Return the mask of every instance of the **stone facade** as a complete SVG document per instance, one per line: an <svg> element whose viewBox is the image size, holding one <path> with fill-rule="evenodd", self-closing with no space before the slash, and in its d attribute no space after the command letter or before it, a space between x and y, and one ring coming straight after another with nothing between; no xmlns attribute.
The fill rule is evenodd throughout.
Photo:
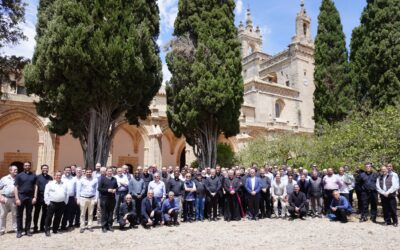
<svg viewBox="0 0 400 250"><path fill-rule="evenodd" d="M262 136L267 137L279 132L306 133L313 133L314 126L313 115L313 93L315 88L313 79L314 67L314 46L310 31L310 20L302 3L301 9L296 18L296 33L287 49L273 56L262 52L262 36L258 26L254 29L250 11L247 10L246 24L239 24L239 38L242 44L244 89L245 93L240 117L241 131L236 137L225 138L221 134L219 141L230 145L234 151L239 151L250 139ZM17 88L11 88L11 85L3 85L1 90L5 93L0 103L0 176L6 175L9 164L19 164L27 160L32 161L34 167L38 172L41 164L49 164L51 173L67 165L74 164L83 165L83 154L78 140L73 138L70 134L60 136L50 133L47 128L48 119L38 116L33 103L38 97L29 97L24 94L23 80L16 84ZM176 138L168 126L166 115L166 90L162 87L151 104L152 115L142 122L140 127L131 126L124 119L119 122L108 161L108 165L120 165L128 163L134 166L141 165L155 165L159 166L180 165L191 162L195 160L191 147L186 144L184 138Z"/></svg>

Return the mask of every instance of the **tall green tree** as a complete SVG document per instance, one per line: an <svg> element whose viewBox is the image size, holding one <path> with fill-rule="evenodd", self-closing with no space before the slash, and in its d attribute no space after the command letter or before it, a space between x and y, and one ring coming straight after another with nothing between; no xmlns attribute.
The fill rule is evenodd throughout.
<svg viewBox="0 0 400 250"><path fill-rule="evenodd" d="M23 33L20 24L25 21L25 10L26 4L21 0L4 0L0 2L0 49L8 45L12 45L16 44L21 40L26 39L26 37ZM18 79L21 75L20 73L24 64L26 64L27 60L23 58L14 56L10 57L0 55L0 86L1 88L1 84L11 81L10 77L12 73ZM2 94L0 89L0 96Z"/></svg>
<svg viewBox="0 0 400 250"><path fill-rule="evenodd" d="M349 83L348 76L348 52L346 46L343 30L339 13L332 0L323 0L320 9L320 13L318 17L318 29L315 44L315 67L314 76L316 88L314 94L315 116L314 116L317 126L326 123L331 124L344 119L352 108L353 98L353 89Z"/></svg>
<svg viewBox="0 0 400 250"><path fill-rule="evenodd" d="M159 49L156 43L159 33L159 12L156 0L97 0L89 1L67 0L41 1L37 29L37 43L31 64L25 68L25 79L29 92L40 96L40 101L35 105L39 114L50 119L50 131L62 135L71 130L73 136L79 139L84 153L85 165L93 168L96 162L106 164L111 143L115 133L117 120L125 116L130 123L139 125L139 119L145 119L150 113L148 106L161 85L162 79Z"/></svg>
<svg viewBox="0 0 400 250"><path fill-rule="evenodd" d="M233 0L180 0L174 33L175 38L171 43L171 50L166 57L168 66L173 78L167 83L167 97L168 107L167 114L170 127L176 136L184 135L188 144L193 147L194 153L203 167L207 166L215 167L217 156L217 138L221 132L227 137L235 135L239 132L240 126L239 122L240 108L243 101L243 87L240 44L237 35L237 30L234 24L234 12L235 4Z"/></svg>
<svg viewBox="0 0 400 250"><path fill-rule="evenodd" d="M388 105L392 105L400 103L400 8L400 0L368 0L361 17L361 22L360 26L354 29L352 34L350 59L351 63L351 77L356 88L356 97L359 109L380 109Z"/></svg>
<svg viewBox="0 0 400 250"><path fill-rule="evenodd" d="M15 44L22 39L26 39L26 36L24 35L20 25L22 23L25 21L25 11L26 3L22 0L2 0L0 3L0 48L1 48L9 44Z"/></svg>

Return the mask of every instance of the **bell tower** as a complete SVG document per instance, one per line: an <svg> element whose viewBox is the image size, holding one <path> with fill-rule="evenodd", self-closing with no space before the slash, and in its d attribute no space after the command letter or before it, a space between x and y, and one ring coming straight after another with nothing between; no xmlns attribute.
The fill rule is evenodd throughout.
<svg viewBox="0 0 400 250"><path fill-rule="evenodd" d="M301 0L301 7L300 11L297 15L296 20L296 33L295 35L292 39L292 43L313 44L313 40L311 34L310 25L311 23L311 19L307 14L306 10L304 6L304 0Z"/></svg>
<svg viewBox="0 0 400 250"><path fill-rule="evenodd" d="M261 52L262 48L262 37L260 29L258 26L254 29L253 24L251 13L249 8L247 9L246 20L246 26L244 26L242 22L240 22L238 32L238 36L241 42L242 46L242 56L243 58L250 55L255 52Z"/></svg>

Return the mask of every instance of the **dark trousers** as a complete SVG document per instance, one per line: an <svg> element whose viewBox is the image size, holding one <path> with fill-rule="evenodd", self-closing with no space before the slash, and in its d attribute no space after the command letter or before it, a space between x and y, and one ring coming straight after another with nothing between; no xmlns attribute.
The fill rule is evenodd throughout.
<svg viewBox="0 0 400 250"><path fill-rule="evenodd" d="M174 210L170 213L172 214L165 213L164 216L164 221L167 223L174 222L174 223L178 222L178 212L175 210Z"/></svg>
<svg viewBox="0 0 400 250"><path fill-rule="evenodd" d="M24 229L25 229L25 232L29 231L31 226L32 216L33 205L32 204L32 198L26 198L22 200L21 201L21 205L19 206L17 206L17 213L16 217L17 223L17 231L20 232L24 231ZM23 226L23 213L25 209L25 228Z"/></svg>
<svg viewBox="0 0 400 250"><path fill-rule="evenodd" d="M324 210L325 214L328 214L330 210L330 205L332 201L333 197L333 195L332 194L334 190L324 190Z"/></svg>
<svg viewBox="0 0 400 250"><path fill-rule="evenodd" d="M137 220L135 216L131 214L130 213L127 217L128 223L129 221L130 226L132 226L136 224L137 224ZM122 218L120 218L118 222L120 226L120 228L122 228L127 224L125 220Z"/></svg>
<svg viewBox="0 0 400 250"><path fill-rule="evenodd" d="M265 193L261 191L260 203L260 207L261 217L263 218L267 217L270 218L271 216L272 209L271 205L271 201L270 192L268 189Z"/></svg>
<svg viewBox="0 0 400 250"><path fill-rule="evenodd" d="M224 208L225 198L222 190L221 190L217 193L218 199L218 212L219 216L223 216L224 212Z"/></svg>
<svg viewBox="0 0 400 250"><path fill-rule="evenodd" d="M227 193L225 196L225 202L224 215L224 219L228 221L233 220L240 220L241 218L240 213L240 209L237 197L237 193L233 194Z"/></svg>
<svg viewBox="0 0 400 250"><path fill-rule="evenodd" d="M380 197L381 199L384 217L385 222L389 224L396 224L398 223L397 210L397 204L395 195L387 197L386 197L382 195Z"/></svg>
<svg viewBox="0 0 400 250"><path fill-rule="evenodd" d="M112 227L113 221L113 217L114 209L116 204L115 197L111 196L112 197L101 197L101 213L102 217L101 222L102 228L108 229Z"/></svg>
<svg viewBox="0 0 400 250"><path fill-rule="evenodd" d="M80 225L80 218L81 210L79 205L75 202L75 204L74 215L73 215L75 223L73 224L77 227L81 226ZM87 214L86 216L86 222L87 220Z"/></svg>
<svg viewBox="0 0 400 250"><path fill-rule="evenodd" d="M161 219L161 212L159 211L154 211L154 217L150 218L153 222L153 226L158 225L160 223ZM144 227L148 227L146 225L148 221L147 220L143 215L142 217L142 224Z"/></svg>
<svg viewBox="0 0 400 250"><path fill-rule="evenodd" d="M254 219L258 216L259 210L260 196L258 192L256 195L253 195L249 194L248 197L248 206L249 216L252 218L250 219Z"/></svg>
<svg viewBox="0 0 400 250"><path fill-rule="evenodd" d="M293 218L297 215L299 215L300 218L304 217L307 213L307 209L304 205L296 214L295 207L291 206L288 206L288 211L291 217Z"/></svg>
<svg viewBox="0 0 400 250"><path fill-rule="evenodd" d="M53 222L52 229L55 234L58 230L63 213L65 209L65 203L63 202L51 202L48 207L46 216L45 221L45 230L46 232L50 230L50 227L53 220ZM54 220L53 218L54 216Z"/></svg>
<svg viewBox="0 0 400 250"><path fill-rule="evenodd" d="M361 216L367 219L369 207L370 205L370 214L371 218L376 218L377 214L377 200L378 196L377 195L377 191L374 190L372 191L365 190L361 192L362 207Z"/></svg>
<svg viewBox="0 0 400 250"><path fill-rule="evenodd" d="M351 213L346 212L344 209L340 208L338 209L334 212L334 213L336 217L336 219L334 220L340 221L344 223L348 222L347 215Z"/></svg>
<svg viewBox="0 0 400 250"><path fill-rule="evenodd" d="M115 212L115 217L118 222L120 218L119 217L119 209L122 202L124 202L125 198L125 197L128 193L128 191L120 191L116 192L116 198L115 196L116 201Z"/></svg>
<svg viewBox="0 0 400 250"><path fill-rule="evenodd" d="M194 200L188 201L189 200L185 200L184 205L183 213L184 219L184 221L193 221L195 219L194 214Z"/></svg>
<svg viewBox="0 0 400 250"><path fill-rule="evenodd" d="M34 215L33 219L34 225L34 230L37 230L38 228L38 224L40 212L43 212L41 213L40 226L40 230L43 231L44 229L45 222L47 213L47 206L44 202L43 197L42 199L38 199L37 203L35 205Z"/></svg>
<svg viewBox="0 0 400 250"><path fill-rule="evenodd" d="M362 209L362 204L361 191L357 191L356 189L355 193L356 191L357 203L357 212L360 213L361 213Z"/></svg>
<svg viewBox="0 0 400 250"><path fill-rule="evenodd" d="M353 196L354 190L355 189L349 191L349 199L348 200L351 206L353 207Z"/></svg>
<svg viewBox="0 0 400 250"><path fill-rule="evenodd" d="M75 216L76 206L76 202L75 197L71 196L68 200L68 204L65 207L61 224L61 229L65 229L68 222L69 227L72 227L74 222Z"/></svg>
<svg viewBox="0 0 400 250"><path fill-rule="evenodd" d="M134 201L135 199L136 214L141 215L141 207L142 197L140 198L136 197L138 196L133 196ZM138 216L137 221L139 224L139 218Z"/></svg>
<svg viewBox="0 0 400 250"><path fill-rule="evenodd" d="M217 218L217 214L218 198L218 194L214 195L216 196L207 195L206 203L208 204L207 209L208 218L211 219L215 219Z"/></svg>

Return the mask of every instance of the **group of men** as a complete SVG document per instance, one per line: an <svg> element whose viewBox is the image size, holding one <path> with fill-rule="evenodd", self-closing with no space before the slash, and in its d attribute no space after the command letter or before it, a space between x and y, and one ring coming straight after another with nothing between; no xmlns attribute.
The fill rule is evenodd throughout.
<svg viewBox="0 0 400 250"><path fill-rule="evenodd" d="M93 221L96 216L103 232L113 231L113 224L117 223L121 230L137 227L140 223L145 228L160 225L179 225L179 221L188 222L209 220L216 221L222 217L226 221L246 219L255 220L274 217L276 218L303 219L307 216L320 217L325 215L332 220L347 222L348 216L352 213L353 191L356 193L361 222L367 221L369 214L372 221L376 223L378 195L381 201L386 225L398 226L396 197L399 186L399 179L391 164L382 165L378 174L370 163L365 164L365 171L357 169L354 175L349 172L347 166L341 167L336 175L331 168L318 171L317 166L313 165L310 175L306 169L298 168L270 166L259 167L254 164L249 170L238 166L227 169L218 166L214 169L206 168L200 171L186 166L182 169L178 167L164 167L159 170L155 167L137 167L131 175L129 166L103 168L99 163L95 167L95 171L74 166L65 167L63 171L56 171L53 179L48 173L49 169L47 165L41 166L41 174L37 175L31 172L31 162L25 162L23 171L18 174L17 166L10 166L8 175L0 179L0 235L5 233L7 213L11 213L13 226L19 239L23 235L32 236L31 228L32 212L34 207L33 232L43 231L49 237L51 232L67 231L73 227L79 227L81 233L93 230ZM22 224L25 211L25 225Z"/></svg>

